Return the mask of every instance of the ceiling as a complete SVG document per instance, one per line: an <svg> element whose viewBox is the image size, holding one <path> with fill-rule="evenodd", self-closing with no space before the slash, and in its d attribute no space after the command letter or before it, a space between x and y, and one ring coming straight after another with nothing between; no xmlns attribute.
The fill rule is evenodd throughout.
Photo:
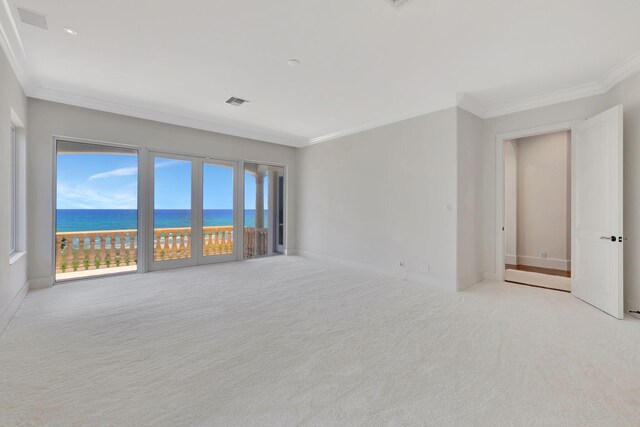
<svg viewBox="0 0 640 427"><path fill-rule="evenodd" d="M4 1L1 19L2 41L11 53L11 61L29 96L290 145L302 146L459 104L484 118L605 92L610 86L640 68L640 2L636 0L412 0L396 9L385 0L241 0L227 1L203 0L18 0L14 3ZM21 23L16 6L47 14L48 31ZM238 108L224 103L231 95L251 102ZM74 37L62 31L65 26L78 31ZM292 57L302 62L297 67L286 64Z"/></svg>

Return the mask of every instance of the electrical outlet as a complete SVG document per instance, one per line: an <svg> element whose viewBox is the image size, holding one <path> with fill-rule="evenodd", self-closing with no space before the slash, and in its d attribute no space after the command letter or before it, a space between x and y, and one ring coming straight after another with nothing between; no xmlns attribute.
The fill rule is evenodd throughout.
<svg viewBox="0 0 640 427"><path fill-rule="evenodd" d="M422 273L429 273L430 271L430 266L427 264L422 264L420 269Z"/></svg>
<svg viewBox="0 0 640 427"><path fill-rule="evenodd" d="M547 254L546 251L542 251L540 255L540 256L542 259L546 259L547 258Z"/></svg>

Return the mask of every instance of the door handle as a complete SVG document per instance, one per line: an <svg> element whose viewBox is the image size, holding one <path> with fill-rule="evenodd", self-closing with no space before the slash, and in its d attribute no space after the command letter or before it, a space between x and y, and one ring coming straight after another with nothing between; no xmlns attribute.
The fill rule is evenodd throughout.
<svg viewBox="0 0 640 427"><path fill-rule="evenodd" d="M616 236L601 236L600 239L603 240L610 240L612 242L616 242L617 240Z"/></svg>

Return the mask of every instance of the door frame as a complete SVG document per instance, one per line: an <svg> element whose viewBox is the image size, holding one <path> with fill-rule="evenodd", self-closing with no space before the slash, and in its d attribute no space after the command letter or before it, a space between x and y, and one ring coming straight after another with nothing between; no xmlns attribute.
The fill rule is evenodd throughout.
<svg viewBox="0 0 640 427"><path fill-rule="evenodd" d="M146 212L146 220L148 224L146 254L148 271L155 271L225 262L236 261L240 259L240 250L243 246L242 232L243 227L239 204L241 198L238 193L239 183L238 170L240 162L196 155L171 153L163 151L149 150L148 155L148 200ZM191 258L161 261L154 261L154 240L155 184L154 180L155 174L154 158L161 158L181 160L191 162ZM231 167L233 171L233 180L232 189L233 193L234 225L234 248L231 254L212 256L206 256L202 255L203 197L203 168L205 163Z"/></svg>
<svg viewBox="0 0 640 427"><path fill-rule="evenodd" d="M508 140L518 139L535 136L567 131L571 132L571 147L574 143L575 128L585 120L581 119L520 130L496 134L495 143L496 163L495 173L496 171L496 185L495 222L495 279L499 281L504 281L505 271L505 233L503 229L505 221L505 193L504 189L505 181L505 162L504 143ZM573 167L571 171L573 187Z"/></svg>
<svg viewBox="0 0 640 427"><path fill-rule="evenodd" d="M147 185L147 152L146 148L134 145L122 143L54 135L53 138L52 173L52 210L51 235L52 239L51 246L51 265L52 281L53 285L60 283L66 283L81 280L92 280L115 276L148 272L145 254L146 234L146 223L143 209L146 205L146 195L144 189ZM134 271L112 273L85 277L71 278L60 281L56 280L56 247L57 213L57 163L58 143L60 141L125 149L129 149L137 152L137 180L138 184L137 189L137 237L138 243L137 254L138 258L137 267Z"/></svg>

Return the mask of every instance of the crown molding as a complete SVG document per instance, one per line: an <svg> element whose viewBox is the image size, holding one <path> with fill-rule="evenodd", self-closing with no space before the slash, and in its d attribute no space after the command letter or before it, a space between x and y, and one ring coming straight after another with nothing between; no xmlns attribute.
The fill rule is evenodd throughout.
<svg viewBox="0 0 640 427"><path fill-rule="evenodd" d="M557 104L567 102L592 96L602 95L610 91L613 87L632 75L636 73L640 72L640 52L636 53L607 71L602 78L598 81L536 97L531 98L502 106L485 112L484 118L490 118Z"/></svg>
<svg viewBox="0 0 640 427"><path fill-rule="evenodd" d="M31 90L30 97L38 99L127 116L218 133L239 137L295 147L300 147L306 145L308 139L247 127L239 127L218 122L193 118L156 110L144 108L117 102L89 97L68 92L40 87L36 87Z"/></svg>
<svg viewBox="0 0 640 427"><path fill-rule="evenodd" d="M369 121L309 139L278 132L269 131L250 126L241 126L217 121L197 119L176 114L72 93L43 87L39 85L32 73L29 59L19 34L12 10L8 0L0 0L0 44L6 55L10 64L26 95L30 97L139 118L225 134L295 147L302 147L335 139L457 106L466 110L481 118L486 119L589 97L605 94L619 83L634 74L640 72L640 51L606 72L599 81L491 108L487 108L479 99L468 93L460 93L453 99L430 103L422 108Z"/></svg>
<svg viewBox="0 0 640 427"><path fill-rule="evenodd" d="M33 85L33 78L27 54L18 32L16 24L8 0L0 0L0 44L7 58L9 63L22 87L24 92L28 95Z"/></svg>
<svg viewBox="0 0 640 427"><path fill-rule="evenodd" d="M312 145L332 140L373 129L421 116L454 107L457 105L454 99L438 103L433 103L422 108L407 112L388 116L375 120L369 121L343 129L339 131L312 138L308 141L308 145Z"/></svg>

